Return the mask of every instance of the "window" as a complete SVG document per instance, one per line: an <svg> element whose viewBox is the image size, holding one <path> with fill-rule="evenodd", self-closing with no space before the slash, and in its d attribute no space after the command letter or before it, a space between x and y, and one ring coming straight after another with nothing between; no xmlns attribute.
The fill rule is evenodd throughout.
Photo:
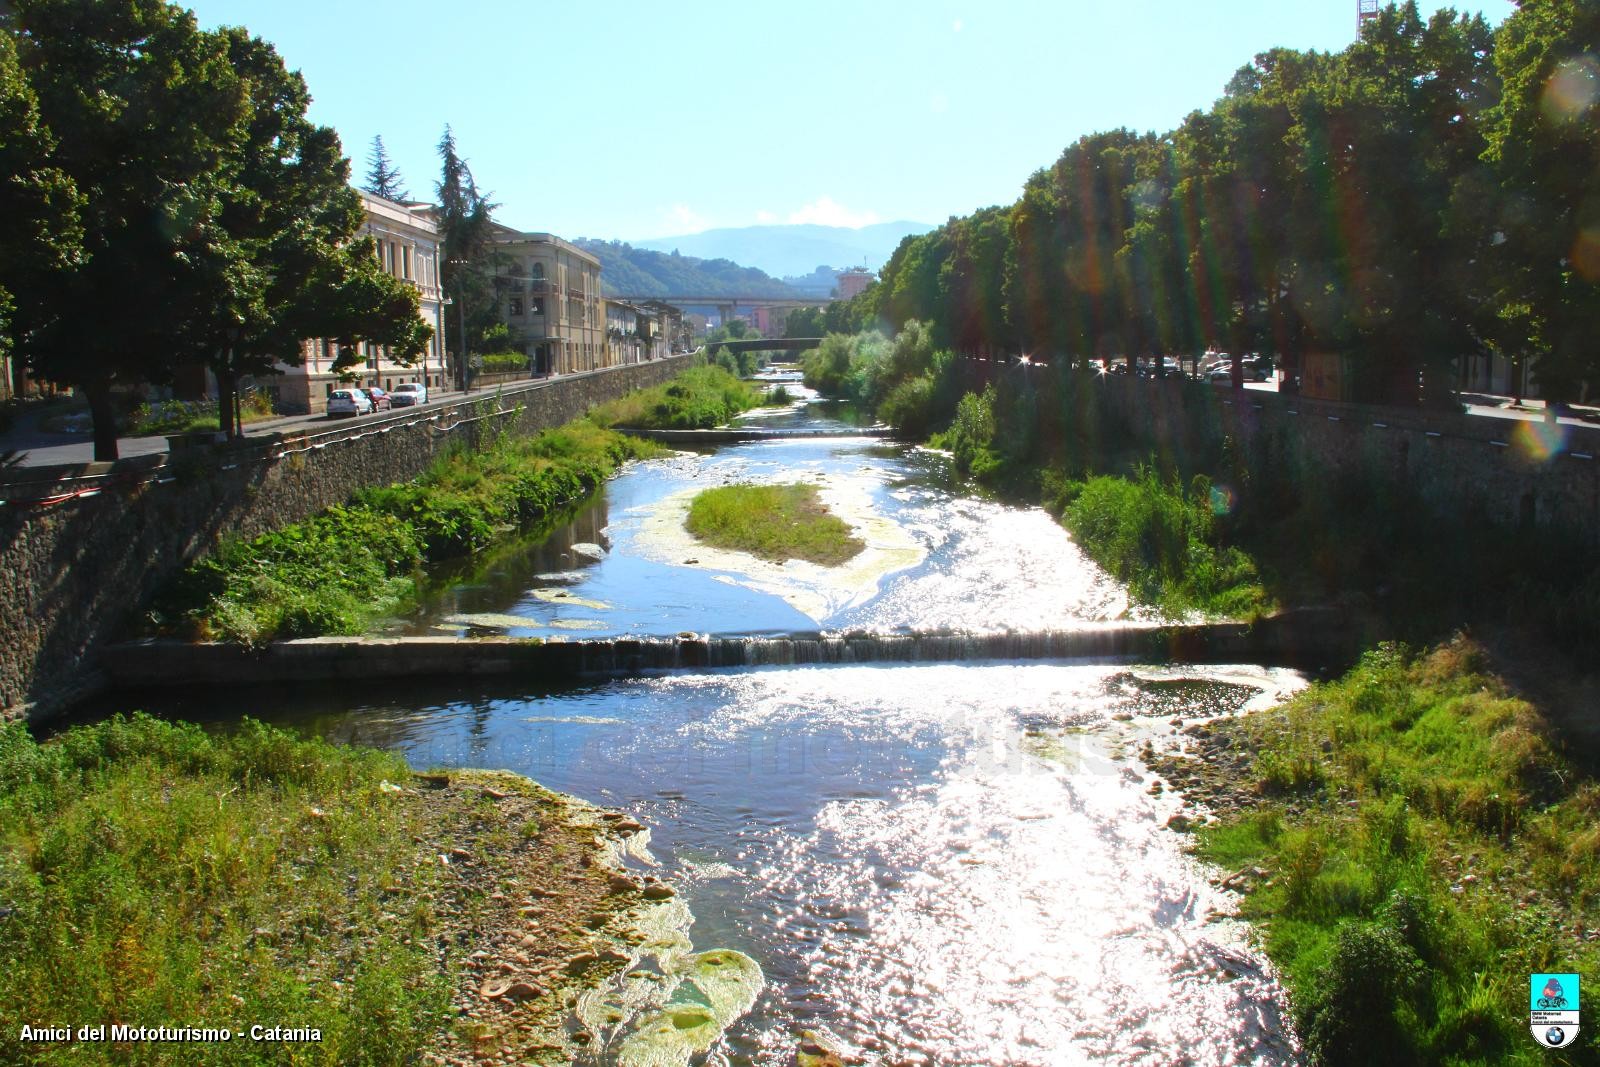
<svg viewBox="0 0 1600 1067"><path fill-rule="evenodd" d="M536 280L541 280L545 278L545 269L542 262L534 261L531 271L531 277Z"/></svg>
<svg viewBox="0 0 1600 1067"><path fill-rule="evenodd" d="M402 247L403 269L403 277L408 280L412 279L412 249L410 244Z"/></svg>
<svg viewBox="0 0 1600 1067"><path fill-rule="evenodd" d="M519 317L524 314L522 297L518 296L513 296L509 298L509 315Z"/></svg>
<svg viewBox="0 0 1600 1067"><path fill-rule="evenodd" d="M541 316L545 314L544 300L540 297L534 297L531 302L531 314Z"/></svg>

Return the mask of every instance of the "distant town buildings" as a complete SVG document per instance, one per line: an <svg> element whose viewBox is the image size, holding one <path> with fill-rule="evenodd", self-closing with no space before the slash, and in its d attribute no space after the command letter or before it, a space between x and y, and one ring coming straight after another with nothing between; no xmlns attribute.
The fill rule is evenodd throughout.
<svg viewBox="0 0 1600 1067"><path fill-rule="evenodd" d="M785 334L787 318L794 309L790 307L758 307L753 310L752 323L756 330L765 338L781 337Z"/></svg>
<svg viewBox="0 0 1600 1067"><path fill-rule="evenodd" d="M682 346L682 314L676 307L657 301L636 302L614 299L606 299L606 346L603 366L630 365L661 358L686 350Z"/></svg>
<svg viewBox="0 0 1600 1067"><path fill-rule="evenodd" d="M841 273L838 277L837 285L838 299L847 301L852 299L865 289L876 280L875 275L864 268L858 267L853 267Z"/></svg>
<svg viewBox="0 0 1600 1067"><path fill-rule="evenodd" d="M278 363L277 375L258 383L273 396L275 409L283 414L324 412L328 395L341 384L375 385L392 391L396 384L423 381L430 389L442 387L446 380L443 344L443 296L440 286L441 235L431 215L431 206L424 203L400 203L358 190L367 217L360 234L375 239L377 260L386 272L409 283L418 291L421 317L434 329L434 336L423 358L411 367L393 361L386 346L364 343L359 347L365 362L337 376L331 368L339 355L336 344L324 338L302 341L301 366ZM214 395L214 384L209 382L206 392Z"/></svg>

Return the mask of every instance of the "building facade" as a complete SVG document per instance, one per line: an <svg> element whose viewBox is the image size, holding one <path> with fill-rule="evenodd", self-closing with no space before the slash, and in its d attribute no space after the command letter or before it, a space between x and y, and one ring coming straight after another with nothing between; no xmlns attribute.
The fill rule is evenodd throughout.
<svg viewBox="0 0 1600 1067"><path fill-rule="evenodd" d="M367 216L361 235L374 238L377 259L387 273L410 283L419 293L421 317L435 330L424 356L414 366L395 363L386 347L363 342L359 348L364 361L338 375L331 369L339 354L336 343L323 338L302 341L301 366L279 363L277 376L259 383L273 395L275 409L283 414L325 412L328 394L341 385L378 386L391 391L399 383L424 382L430 390L443 388L448 380L444 362L443 333L443 295L440 285L441 238L428 204L395 202L358 190Z"/></svg>
<svg viewBox="0 0 1600 1067"><path fill-rule="evenodd" d="M513 346L527 354L532 375L564 374L601 368L607 359L607 314L601 291L599 259L577 247L548 233L522 232L497 224L491 237L496 255L494 283L500 318L511 330Z"/></svg>
<svg viewBox="0 0 1600 1067"><path fill-rule="evenodd" d="M837 282L838 299L847 301L851 300L876 280L874 275L869 271L863 268L852 267L839 274Z"/></svg>
<svg viewBox="0 0 1600 1067"><path fill-rule="evenodd" d="M755 307L752 317L754 328L765 338L779 338L786 335L787 320L794 307Z"/></svg>

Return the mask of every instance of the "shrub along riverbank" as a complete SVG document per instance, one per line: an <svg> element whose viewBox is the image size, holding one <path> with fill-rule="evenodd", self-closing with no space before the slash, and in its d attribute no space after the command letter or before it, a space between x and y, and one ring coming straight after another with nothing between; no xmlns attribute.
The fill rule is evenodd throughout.
<svg viewBox="0 0 1600 1067"><path fill-rule="evenodd" d="M745 552L776 563L799 558L824 566L838 566L859 554L866 547L845 522L828 511L815 486L807 484L762 485L742 484L707 489L692 499L685 524L690 533L705 544Z"/></svg>
<svg viewBox="0 0 1600 1067"><path fill-rule="evenodd" d="M258 643L280 638L363 633L377 620L398 610L413 594L419 565L470 554L509 534L523 532L567 503L594 491L626 460L656 454L657 447L581 419L531 437L500 436L481 450L458 449L442 457L414 482L358 492L348 504L251 540L228 540L211 556L188 567L155 606L150 618L157 630L204 639Z"/></svg>
<svg viewBox="0 0 1600 1067"><path fill-rule="evenodd" d="M228 736L136 715L74 729L42 745L17 724L0 727L0 963L0 1013L7 1021L6 1044L35 1064L396 1064L513 1059L518 1063L568 1064L591 1033L570 1029L569 1001L631 966L646 925L658 939L674 920L658 910L671 888L623 876L613 859L638 824L553 793L515 775L473 771L414 776L398 755L307 740L248 721ZM23 1023L38 1027L100 1025L227 1029L229 1041L104 1043L17 1040ZM297 1030L291 1040L257 1037L251 1026Z"/></svg>
<svg viewBox="0 0 1600 1067"><path fill-rule="evenodd" d="M652 429L708 429L726 424L735 416L764 402L764 390L742 380L723 367L702 365L688 369L668 383L636 392L595 408L590 417L598 424L606 427Z"/></svg>
<svg viewBox="0 0 1600 1067"><path fill-rule="evenodd" d="M1489 673L1483 649L1461 638L1419 656L1392 645L1370 653L1340 681L1315 686L1279 708L1191 728L1191 758L1145 756L1155 770L1224 813L1197 833L1199 853L1233 874L1229 884L1249 888L1241 910L1256 926L1291 995L1297 1030L1313 1062L1329 1064L1598 1063L1600 1046L1583 1040L1552 1061L1527 1033L1527 978L1535 972L1579 972L1592 977L1600 963L1600 785L1572 764L1542 712Z"/></svg>

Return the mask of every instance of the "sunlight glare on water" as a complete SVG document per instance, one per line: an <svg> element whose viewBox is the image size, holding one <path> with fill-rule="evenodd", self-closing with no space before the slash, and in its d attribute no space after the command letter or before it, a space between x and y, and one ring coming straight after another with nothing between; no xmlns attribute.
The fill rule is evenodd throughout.
<svg viewBox="0 0 1600 1067"><path fill-rule="evenodd" d="M336 709L300 723L341 740L397 747L415 765L506 766L555 788L630 810L653 828L653 848L695 914L694 942L739 949L761 962L768 988L725 1042L729 1063L788 1062L806 1030L834 1035L872 1064L1217 1064L1294 1062L1280 992L1238 924L1207 920L1235 905L1184 852L1184 836L1164 827L1177 802L1148 794L1142 766L1124 752L1150 734L1171 730L1167 720L1220 714L1294 690L1298 676L1259 668L1161 669L1035 664L761 669L621 680L543 696L504 696L418 707L422 692L402 704Z"/></svg>

